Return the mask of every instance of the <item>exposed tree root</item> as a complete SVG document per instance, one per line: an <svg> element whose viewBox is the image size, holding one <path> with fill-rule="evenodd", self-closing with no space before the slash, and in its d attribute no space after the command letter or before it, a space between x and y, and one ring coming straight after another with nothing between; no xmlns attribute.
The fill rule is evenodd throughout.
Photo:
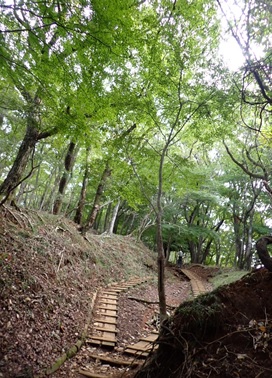
<svg viewBox="0 0 272 378"><path fill-rule="evenodd" d="M258 255L261 261L265 268L272 272L272 259L269 254L267 249L267 245L270 244L272 244L272 236L262 236L256 243L256 247Z"/></svg>

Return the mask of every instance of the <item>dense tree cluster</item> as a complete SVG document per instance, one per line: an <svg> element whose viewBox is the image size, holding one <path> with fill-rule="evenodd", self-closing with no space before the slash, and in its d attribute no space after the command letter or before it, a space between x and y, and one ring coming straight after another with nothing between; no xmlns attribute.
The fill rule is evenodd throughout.
<svg viewBox="0 0 272 378"><path fill-rule="evenodd" d="M0 203L9 203L68 216L80 225L80 230L85 233L92 228L100 232L131 234L140 238L157 251L163 265L170 252L183 248L187 260L199 263L230 265L248 269L254 262L254 241L264 234L269 233L272 189L271 174L271 128L272 80L271 27L272 9L269 0L241 1L240 6L227 1L112 0L46 1L24 0L11 2L2 0L0 6ZM234 36L246 59L237 72L230 71L219 54L219 44L224 34Z"/></svg>

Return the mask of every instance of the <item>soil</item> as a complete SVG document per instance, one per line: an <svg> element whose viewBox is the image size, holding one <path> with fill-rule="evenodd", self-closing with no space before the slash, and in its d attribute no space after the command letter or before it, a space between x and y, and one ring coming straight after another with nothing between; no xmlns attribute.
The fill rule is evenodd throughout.
<svg viewBox="0 0 272 378"><path fill-rule="evenodd" d="M151 276L151 280L119 295L118 330L118 349L137 341L140 335L147 334L158 327L158 303L142 303L138 298L147 302L158 302L156 278L156 255L132 238L89 234L83 240L74 224L60 217L52 217L47 214L4 207L0 211L0 303L1 307L0 328L0 378L27 378L47 376L45 372L59 357L79 340L90 314L90 300L97 289L111 283L137 276ZM160 332L159 347L139 372L130 369L110 366L90 357L91 353L125 358L120 352L99 348L85 344L75 356L67 361L54 373L53 377L79 378L78 370L82 368L92 370L107 376L131 376L156 378L201 377L228 377L267 378L272 376L272 303L270 299L272 284L272 274L263 269L253 272L235 283L220 288L208 295L193 299L189 280L173 266L166 268L166 292L170 321ZM193 270L204 282L207 290L212 291L212 285L208 280L218 272L217 268L200 265L192 265L185 268Z"/></svg>
<svg viewBox="0 0 272 378"><path fill-rule="evenodd" d="M223 286L212 292L204 295L193 301L184 303L179 306L170 322L162 330L160 334L158 351L151 357L145 367L132 377L139 378L162 378L166 377L170 378L187 377L196 378L205 377L214 378L219 376L226 378L240 377L255 378L271 378L272 374L272 303L270 297L270 292L272 285L272 274L265 269L260 269L247 275L240 280L227 286Z"/></svg>

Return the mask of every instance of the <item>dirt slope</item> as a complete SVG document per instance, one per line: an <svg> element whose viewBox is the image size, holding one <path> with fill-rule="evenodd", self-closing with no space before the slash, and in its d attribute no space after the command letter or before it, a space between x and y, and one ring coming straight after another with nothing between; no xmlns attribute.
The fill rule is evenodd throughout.
<svg viewBox="0 0 272 378"><path fill-rule="evenodd" d="M54 362L62 353L79 339L88 317L90 299L97 288L111 282L137 276L155 275L155 259L152 252L130 237L87 235L87 240L81 237L74 224L60 217L29 211L18 211L13 208L4 207L0 211L0 264L1 268L0 285L0 304L1 308L0 325L0 377L32 376L31 370L35 374L40 373Z"/></svg>
<svg viewBox="0 0 272 378"><path fill-rule="evenodd" d="M135 276L152 276L148 284L131 290L129 294L122 294L120 299L119 334L118 346L122 346L136 339L140 332L150 330L150 320L157 309L156 305L145 306L139 302L132 301L129 296L157 301L156 272L156 259L153 253L132 238L113 236L88 234L86 239L81 237L74 224L61 217L29 211L20 211L5 207L0 210L0 304L1 308L0 325L0 378L28 378L45 376L44 371L80 338L90 314L89 301L98 287ZM194 300L186 301L191 298L189 282L172 268L167 273L166 291L168 304L177 306L181 303L160 334L158 350L139 372L128 371L125 376L141 378L211 378L215 377L268 378L272 377L272 304L271 300L272 274L263 269L246 276L241 280ZM66 363L54 374L53 378L79 378L78 367L83 366L93 368L96 362L90 360L89 353L92 347L84 346L80 353ZM205 280L213 274L213 269L201 266L192 266L193 270ZM114 370L104 366L104 372L114 374Z"/></svg>
<svg viewBox="0 0 272 378"><path fill-rule="evenodd" d="M217 377L232 378L236 377L247 378L272 378L272 303L271 299L272 279L272 274L264 269L260 269L227 286L223 286L212 292L199 297L195 300L180 305L168 323L164 325L160 334L158 351L150 359L146 366L132 377L139 378L213 378Z"/></svg>

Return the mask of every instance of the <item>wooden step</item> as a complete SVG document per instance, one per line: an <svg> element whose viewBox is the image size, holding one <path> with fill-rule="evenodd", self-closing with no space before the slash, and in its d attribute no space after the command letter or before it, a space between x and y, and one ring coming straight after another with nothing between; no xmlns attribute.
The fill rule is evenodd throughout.
<svg viewBox="0 0 272 378"><path fill-rule="evenodd" d="M110 289L112 290L108 290L103 293L110 294L119 293L123 290L117 289Z"/></svg>
<svg viewBox="0 0 272 378"><path fill-rule="evenodd" d="M87 340L89 342L93 340L96 340L102 342L109 342L116 343L116 338L114 337L115 338L100 336L91 335Z"/></svg>
<svg viewBox="0 0 272 378"><path fill-rule="evenodd" d="M98 302L101 304L107 304L116 305L118 304L118 300L116 299L102 298L100 296Z"/></svg>
<svg viewBox="0 0 272 378"><path fill-rule="evenodd" d="M118 316L117 317L117 312L113 310L109 310L102 308L104 309L99 308L101 309L96 313L98 316L102 315L106 316L113 317L117 318Z"/></svg>
<svg viewBox="0 0 272 378"><path fill-rule="evenodd" d="M139 341L139 342L133 345L129 345L128 348L134 350L143 351L147 351L152 349L152 343L143 341ZM125 350L126 352L126 349Z"/></svg>
<svg viewBox="0 0 272 378"><path fill-rule="evenodd" d="M116 342L112 342L102 341L90 339L86 341L88 342L88 343L93 345L104 346L114 348L116 344Z"/></svg>
<svg viewBox="0 0 272 378"><path fill-rule="evenodd" d="M142 363L138 361L134 361L136 360L132 358L125 360L126 359L117 358L113 358L101 355L92 354L88 354L88 356L96 360L100 360L102 363L105 362L111 365L126 366L137 366L141 364Z"/></svg>
<svg viewBox="0 0 272 378"><path fill-rule="evenodd" d="M100 331L112 333L117 333L117 329L115 328L116 329L112 329L101 327L95 327L94 329L94 333L96 331ZM91 335L90 337L92 337Z"/></svg>
<svg viewBox="0 0 272 378"><path fill-rule="evenodd" d="M126 348L124 351L124 353L131 354L135 356L142 357L146 357L150 354L147 352L140 351L138 350L134 350L130 348Z"/></svg>
<svg viewBox="0 0 272 378"><path fill-rule="evenodd" d="M118 294L112 294L102 293L104 294L99 294L98 297L99 298L105 299L118 300Z"/></svg>
<svg viewBox="0 0 272 378"><path fill-rule="evenodd" d="M94 378L108 378L108 375L103 375L88 371L88 370L81 369L77 372L80 374L87 377Z"/></svg>
<svg viewBox="0 0 272 378"><path fill-rule="evenodd" d="M102 303L101 305L99 302L98 306L95 307L99 309L103 309L117 311L118 307L117 305Z"/></svg>
<svg viewBox="0 0 272 378"><path fill-rule="evenodd" d="M147 337L141 337L140 340L142 341L151 342L151 343L156 341L158 337L158 334L150 334L152 335L148 335Z"/></svg>
<svg viewBox="0 0 272 378"><path fill-rule="evenodd" d="M104 318L106 319L96 318L94 320L94 326L97 323L104 323L108 324L117 325L116 319L115 321L113 317L106 318L108 317Z"/></svg>

